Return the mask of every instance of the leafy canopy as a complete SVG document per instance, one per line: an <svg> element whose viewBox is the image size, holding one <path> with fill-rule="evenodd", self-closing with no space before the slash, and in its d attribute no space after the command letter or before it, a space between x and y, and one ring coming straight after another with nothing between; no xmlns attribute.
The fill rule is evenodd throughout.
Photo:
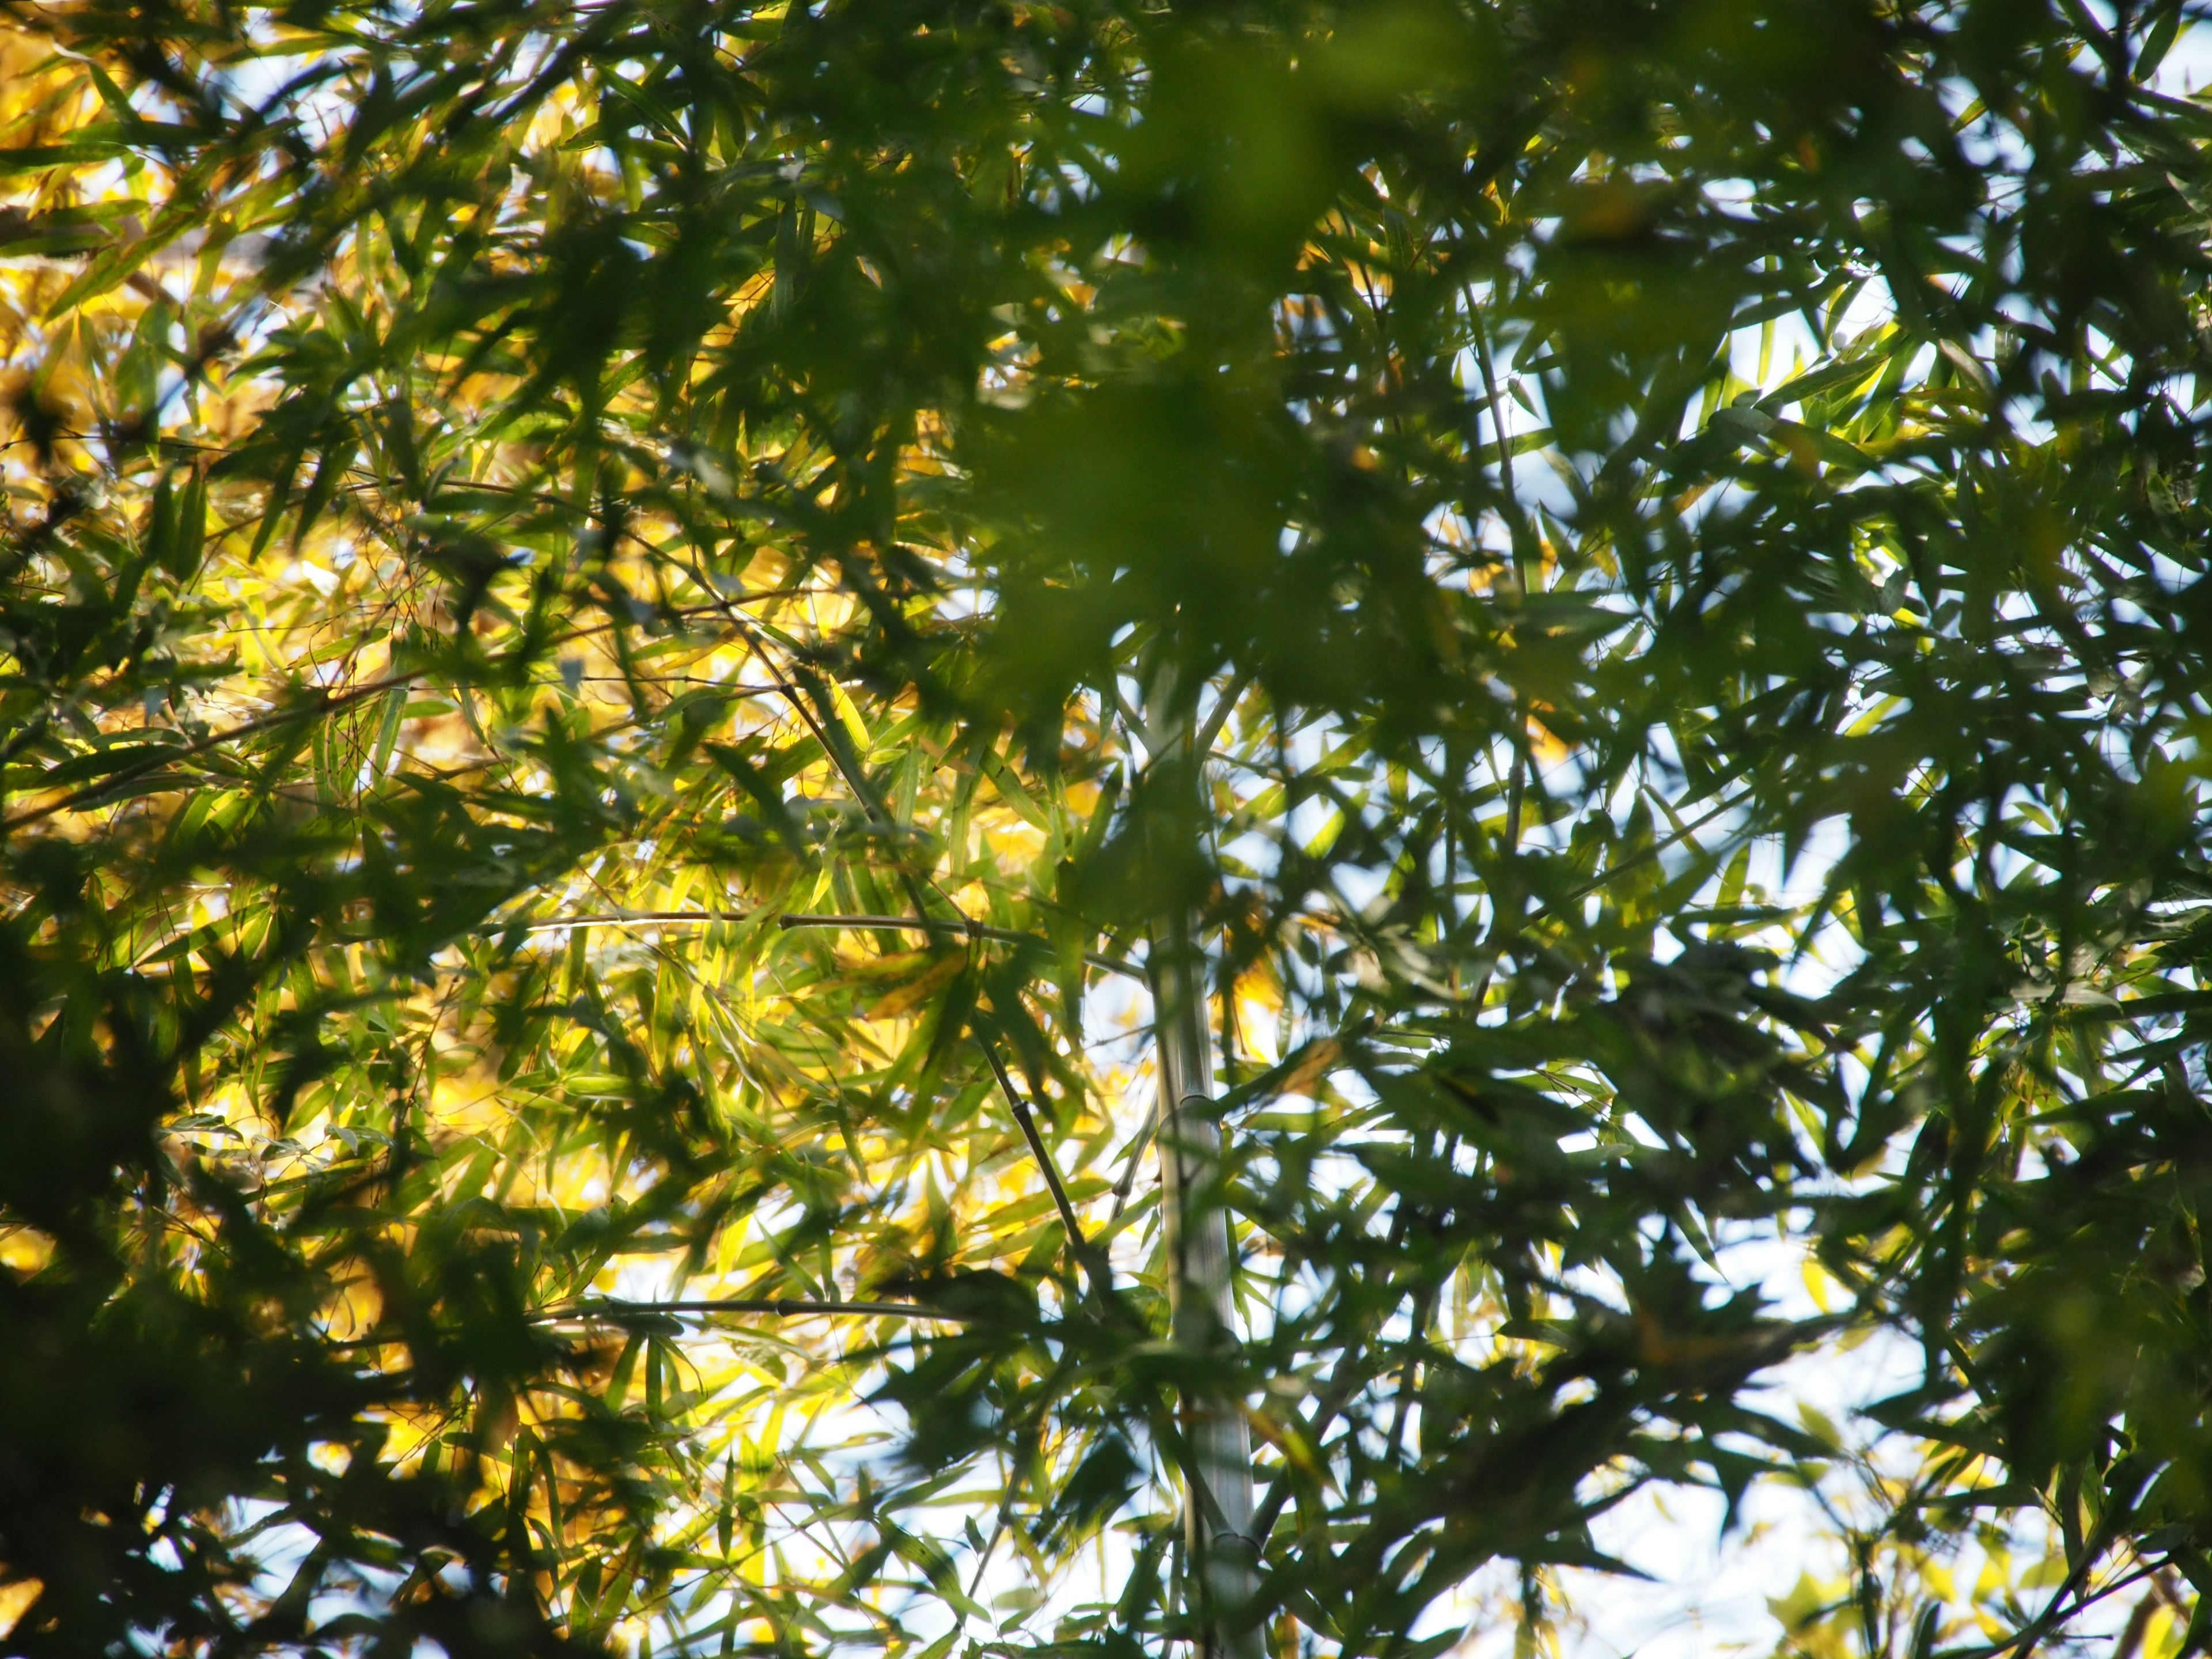
<svg viewBox="0 0 2212 1659"><path fill-rule="evenodd" d="M2212 1641L2212 1319L2197 1218L2212 1166L2207 1088L2205 289L2212 113L2155 77L2189 7L2053 0L823 1L9 3L0 9L0 355L9 374L0 580L0 1589L18 1652L1160 1651L1209 1628L1176 1516L1189 1411L1240 1413L1255 1435L1265 1628L1281 1650L1410 1658L1516 1618L1532 1643L1577 1571L1609 1566L1591 1525L1645 1486L1793 1479L1831 1505L1854 1569L1779 1606L1788 1647L1812 1655L2022 1656L2126 1606L2125 1653ZM1242 1334L1170 1340L1145 976L1182 915L1204 957L1226 1152L1196 1204L1231 1215ZM1756 1385L1784 1358L1872 1339L1910 1345L1919 1380L1855 1426L1781 1420ZM1754 1238L1809 1250L1826 1309L1771 1299L1728 1265Z"/></svg>

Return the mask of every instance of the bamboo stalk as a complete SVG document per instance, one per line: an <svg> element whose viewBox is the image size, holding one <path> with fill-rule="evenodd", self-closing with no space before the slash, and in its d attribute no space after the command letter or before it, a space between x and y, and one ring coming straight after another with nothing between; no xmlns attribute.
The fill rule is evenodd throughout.
<svg viewBox="0 0 2212 1659"><path fill-rule="evenodd" d="M1239 1339L1232 1295L1233 1240L1223 1196L1223 1137L1216 1109L1202 951L1198 945L1198 918L1188 910L1171 910L1156 923L1149 957L1153 986L1162 1109L1158 1141L1165 1240L1172 1267L1173 1330L1176 1345L1200 1353L1233 1348ZM1263 1634L1248 1611L1257 1595L1259 1552L1254 1532L1253 1459L1249 1425L1236 1403L1186 1395L1183 1409L1188 1447L1184 1525L1208 1659L1261 1659ZM1202 823L1205 802L1194 711L1173 711L1164 673L1157 678L1152 732L1166 739L1153 753L1153 764L1187 768Z"/></svg>

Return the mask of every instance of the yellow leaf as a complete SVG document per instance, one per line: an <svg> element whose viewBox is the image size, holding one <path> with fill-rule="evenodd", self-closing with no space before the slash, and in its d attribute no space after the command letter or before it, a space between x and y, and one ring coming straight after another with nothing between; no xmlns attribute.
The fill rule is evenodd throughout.
<svg viewBox="0 0 2212 1659"><path fill-rule="evenodd" d="M36 1578L27 1578L0 1586L0 1638L10 1634L17 1623L43 1590L43 1582Z"/></svg>
<svg viewBox="0 0 2212 1659"><path fill-rule="evenodd" d="M0 1231L0 1265L25 1276L35 1273L44 1267L53 1252L52 1240L44 1233L32 1228L20 1226Z"/></svg>
<svg viewBox="0 0 2212 1659"><path fill-rule="evenodd" d="M964 957L957 953L947 953L933 967L915 979L889 992L869 1008L868 1018L878 1019L892 1018L908 1012L928 998L958 973L964 964Z"/></svg>
<svg viewBox="0 0 2212 1659"><path fill-rule="evenodd" d="M1285 1094L1310 1095L1341 1057L1341 1044L1335 1038L1326 1038L1307 1046L1279 1086L1279 1091Z"/></svg>
<svg viewBox="0 0 2212 1659"><path fill-rule="evenodd" d="M1823 1313L1832 1312L1845 1301L1841 1285L1809 1254L1802 1263L1802 1277L1806 1288L1816 1304Z"/></svg>
<svg viewBox="0 0 2212 1659"><path fill-rule="evenodd" d="M841 684L830 679L829 683L833 702L842 723L860 757L865 761L870 751L871 739L856 705Z"/></svg>

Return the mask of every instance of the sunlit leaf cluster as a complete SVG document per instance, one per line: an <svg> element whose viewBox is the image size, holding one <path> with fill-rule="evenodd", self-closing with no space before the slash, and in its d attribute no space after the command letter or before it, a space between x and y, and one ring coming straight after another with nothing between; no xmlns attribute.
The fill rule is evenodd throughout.
<svg viewBox="0 0 2212 1659"><path fill-rule="evenodd" d="M1821 1659L1990 1659L2107 1635L2154 1659L2212 1645L2212 1316L2197 1215L2208 1178L2205 434L2212 114L2160 67L2197 27L2184 0L2098 9L2067 0L1382 0L1185 5L977 0L85 3L0 9L0 1616L24 1654L1157 1653L1255 1639L1272 1653L1400 1658L1559 1638L1561 1601L1620 1565L1617 1516L1655 1490L1798 1491L1831 1550L1774 1608L1784 1650ZM1159 1103L1155 999L1187 943L1206 984L1223 1157L1198 1190L1163 1192L1187 1117ZM1261 1568L1248 1605L1222 1607L1191 1556L1192 1426L1212 1413L1249 1425ZM1870 1343L1910 1356L1913 1382L1840 1425L1761 1385ZM1168 1221L1228 1212L1239 1329L1191 1336Z"/></svg>

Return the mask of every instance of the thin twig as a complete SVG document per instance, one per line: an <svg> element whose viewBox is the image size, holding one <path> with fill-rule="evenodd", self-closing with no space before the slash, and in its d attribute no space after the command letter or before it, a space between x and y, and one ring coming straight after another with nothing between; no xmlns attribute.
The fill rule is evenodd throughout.
<svg viewBox="0 0 2212 1659"><path fill-rule="evenodd" d="M1686 824L1671 836L1621 859L1568 893L1563 902L1570 903L1589 896L1623 872L1668 851L1716 818L1747 803L1754 792L1747 789L1741 794L1722 802L1705 813Z"/></svg>
<svg viewBox="0 0 2212 1659"><path fill-rule="evenodd" d="M167 748L61 797L0 820L0 836L68 811L98 804L101 797L170 763L195 757L227 744L296 721L337 713L368 698L414 684L431 673L427 664L423 668L386 676L337 692L325 692L318 701L272 711L174 748ZM548 642L550 650L611 630L619 625L611 622L571 629ZM727 610L726 605L708 608Z"/></svg>
<svg viewBox="0 0 2212 1659"><path fill-rule="evenodd" d="M739 910L725 909L701 911L620 911L544 920L526 923L521 930L526 933L568 931L595 926L616 926L632 923L659 925L709 924L719 921L741 921L756 919L764 913L759 908Z"/></svg>
<svg viewBox="0 0 2212 1659"><path fill-rule="evenodd" d="M1953 1650L1962 1659L1994 1659L1997 1656L2014 1651L2016 1659L2030 1659L2037 1644L2056 1627L2099 1601L2150 1577L2154 1579L2160 1568L2148 1564L2124 1575L2095 1591L2081 1595L2082 1580L2094 1559L2085 1554L2083 1565L2070 1575L2041 1616L2003 1642L1973 1649ZM2060 1601L2071 1590L2077 1597L2070 1606L2060 1606Z"/></svg>
<svg viewBox="0 0 2212 1659"><path fill-rule="evenodd" d="M1036 1163L1060 1216L1073 1253L1096 1277L1103 1272L1091 1248L1049 1153L1040 1135L1030 1108L1015 1086L994 1045L980 1034L976 1039Z"/></svg>
<svg viewBox="0 0 2212 1659"><path fill-rule="evenodd" d="M1114 1201L1108 1218L1107 1231L1109 1234L1119 1220L1133 1186L1143 1154L1154 1137L1159 1120L1160 1093L1156 1089L1152 1102L1141 1125L1129 1143L1125 1154L1122 1172L1114 1188Z"/></svg>
<svg viewBox="0 0 2212 1659"><path fill-rule="evenodd" d="M1192 745L1194 751L1200 754L1207 753L1249 683L1249 674L1238 674L1218 693L1216 703L1194 739Z"/></svg>
<svg viewBox="0 0 2212 1659"><path fill-rule="evenodd" d="M539 1323L581 1319L733 1313L766 1314L782 1316L890 1316L969 1322L975 1316L911 1303L779 1297L735 1297L642 1303L612 1298L542 1311L534 1317Z"/></svg>
<svg viewBox="0 0 2212 1659"><path fill-rule="evenodd" d="M966 1594L970 1601L974 1601L989 1561L1004 1532L1011 1513L1011 1495L1006 1503L1002 1503L992 1533L983 1549L978 1553ZM1008 1489L1010 1495L1013 1488L1010 1482Z"/></svg>
<svg viewBox="0 0 2212 1659"><path fill-rule="evenodd" d="M1031 934L974 921L876 915L847 915L807 913L784 913L777 917L778 926L787 929L800 927L839 927L964 934L1009 943L1050 946L1050 941ZM1126 960L1085 951L1084 961L1101 969L1144 980L1145 969Z"/></svg>
<svg viewBox="0 0 2212 1659"><path fill-rule="evenodd" d="M969 935L1007 943L1050 947L1052 942L1038 936L985 924L957 921L870 915L856 915L786 912L775 914L777 927L785 929L806 927L873 929ZM742 909L617 911L538 920L523 924L524 933L570 931L588 927L642 924L659 926L703 925L756 920L769 913L763 908ZM1083 959L1097 969L1142 980L1145 971L1135 963L1087 951Z"/></svg>
<svg viewBox="0 0 2212 1659"><path fill-rule="evenodd" d="M540 1310L530 1318L536 1324L596 1322L658 1316L678 1316L730 1313L748 1313L787 1317L824 1316L887 1316L969 1323L977 1316L918 1304L895 1302L738 1297L636 1304L614 1298ZM397 1333L341 1340L328 1345L335 1350L346 1351L403 1346L414 1340L408 1334Z"/></svg>
<svg viewBox="0 0 2212 1659"><path fill-rule="evenodd" d="M826 721L807 707L805 697L768 648L775 638L767 627L738 610L734 604L724 604L724 617L744 635L752 653L766 668L791 708L820 744L827 758L877 827L885 834L895 834L901 829L866 772L866 757L851 751L833 714ZM897 872L918 919L927 915L927 902L921 886L910 868ZM714 586L694 562L694 574L710 594ZM793 653L794 666L805 671Z"/></svg>
<svg viewBox="0 0 2212 1659"><path fill-rule="evenodd" d="M98 803L100 798L167 765L194 757L232 742L299 720L338 712L365 699L409 684L422 676L418 672L383 678L334 695L328 694L307 706L278 709L182 745L163 745L141 761L125 766L101 779L40 805L26 809L0 821L0 836L64 812Z"/></svg>
<svg viewBox="0 0 2212 1659"><path fill-rule="evenodd" d="M1747 804L1753 792L1749 790L1719 803L1671 835L1621 859L1569 891L1556 905L1540 907L1535 914L1517 918L1516 927L1552 914L1594 893L1622 873L1668 852L1720 817ZM1494 920L1485 945L1497 941L1504 933L1502 916ZM1477 987L1477 998L1488 985L1488 972Z"/></svg>

